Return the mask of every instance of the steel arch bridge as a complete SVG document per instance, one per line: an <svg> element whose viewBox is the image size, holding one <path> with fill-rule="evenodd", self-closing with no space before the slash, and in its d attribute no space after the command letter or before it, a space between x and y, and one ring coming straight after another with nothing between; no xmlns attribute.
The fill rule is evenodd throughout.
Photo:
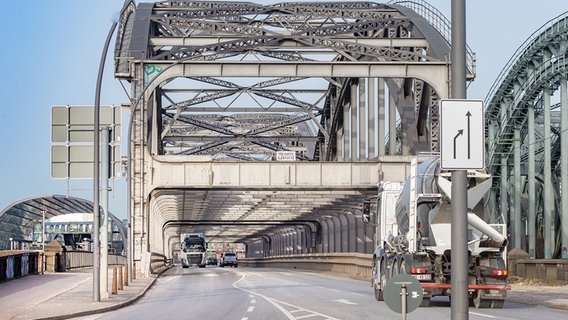
<svg viewBox="0 0 568 320"><path fill-rule="evenodd" d="M205 232L208 237L246 243L257 252L285 253L290 238L297 238L301 248L289 252L368 251L372 246L372 230L355 217L362 199L375 192L378 179L405 179L408 171L408 155L438 150L438 99L449 97L449 23L437 10L423 3L403 1L386 4L367 2L286 2L264 5L247 2L171 1L136 4L131 0L123 6L115 50L115 76L131 85L131 121L129 131L129 209L133 259L143 261L149 252L169 256L181 232ZM344 244L331 236L343 231L356 236L358 242ZM474 55L468 54L468 79L474 79ZM275 161L287 155L289 162Z"/></svg>
<svg viewBox="0 0 568 320"><path fill-rule="evenodd" d="M567 87L568 55L568 14L564 13L548 22L532 34L516 52L503 69L486 98L486 121L487 167L493 174L496 193L497 208L506 213L501 218L508 222L514 247L526 249L533 258L568 258L568 197L562 192L563 187L568 185L568 118L568 92ZM528 235L528 245L524 242Z"/></svg>

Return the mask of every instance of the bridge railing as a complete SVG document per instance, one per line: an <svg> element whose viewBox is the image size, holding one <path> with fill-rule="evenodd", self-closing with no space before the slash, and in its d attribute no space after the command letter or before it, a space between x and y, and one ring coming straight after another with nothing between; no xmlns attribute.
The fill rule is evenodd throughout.
<svg viewBox="0 0 568 320"><path fill-rule="evenodd" d="M0 282L14 279L32 274L37 274L41 272L41 252L37 251L2 251L0 254Z"/></svg>
<svg viewBox="0 0 568 320"><path fill-rule="evenodd" d="M173 260L168 258L164 255L156 253L151 253L150 258L150 271L149 269L150 274L159 274L169 268L173 266Z"/></svg>
<svg viewBox="0 0 568 320"><path fill-rule="evenodd" d="M363 280L368 280L371 278L372 266L372 254L354 253L321 253L319 254L306 254L268 257L260 258L245 258L239 259L239 265L251 267L266 267L281 268L302 269L324 271L340 273L345 274L353 278Z"/></svg>
<svg viewBox="0 0 568 320"><path fill-rule="evenodd" d="M258 258L245 258L239 259L239 265L250 267L266 267L313 270L334 272L343 274L355 279L370 281L372 274L372 254L354 253L321 253L319 254L308 254L281 256ZM508 259L508 268L510 276L517 276L522 278L546 280L561 283L568 284L568 260L556 259L530 259L511 255Z"/></svg>
<svg viewBox="0 0 568 320"><path fill-rule="evenodd" d="M66 270L89 267L93 267L93 253L88 251L67 251L65 254L65 264ZM108 265L126 265L127 260L125 256L121 255L113 254L108 254Z"/></svg>

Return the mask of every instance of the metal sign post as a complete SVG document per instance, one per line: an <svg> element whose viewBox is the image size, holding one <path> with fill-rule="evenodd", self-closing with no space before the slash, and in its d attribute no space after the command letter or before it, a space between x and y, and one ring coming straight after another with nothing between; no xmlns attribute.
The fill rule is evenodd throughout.
<svg viewBox="0 0 568 320"><path fill-rule="evenodd" d="M451 239L452 243L451 258L452 263L451 276L451 319L456 320L467 320L469 315L468 312L469 303L468 294L468 265L467 234L467 171L463 169L452 171L451 176L452 185L451 190L452 197L451 202ZM465 99L467 94L466 91L466 27L465 0L452 0L451 7L451 98L456 99Z"/></svg>
<svg viewBox="0 0 568 320"><path fill-rule="evenodd" d="M415 310L419 307L422 302L423 296L423 290L418 280L412 276L405 274L399 274L388 280L384 289L384 301L391 310L402 314L402 319L406 320L406 314Z"/></svg>

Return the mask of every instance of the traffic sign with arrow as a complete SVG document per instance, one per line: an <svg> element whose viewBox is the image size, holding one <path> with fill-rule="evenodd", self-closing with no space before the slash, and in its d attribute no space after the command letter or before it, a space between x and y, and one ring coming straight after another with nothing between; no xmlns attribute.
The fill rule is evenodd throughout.
<svg viewBox="0 0 568 320"><path fill-rule="evenodd" d="M484 169L485 165L485 136L483 106L483 101L479 100L447 99L440 100L440 141L441 169L450 170Z"/></svg>

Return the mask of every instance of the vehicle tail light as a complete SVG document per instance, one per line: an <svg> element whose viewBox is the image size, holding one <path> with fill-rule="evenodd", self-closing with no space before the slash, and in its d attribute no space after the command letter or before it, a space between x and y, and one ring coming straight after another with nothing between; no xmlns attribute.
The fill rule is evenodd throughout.
<svg viewBox="0 0 568 320"><path fill-rule="evenodd" d="M412 267L410 270L412 274L424 274L428 271L427 270L426 268L420 268Z"/></svg>
<svg viewBox="0 0 568 320"><path fill-rule="evenodd" d="M506 270L502 270L494 269L492 272L493 276L506 276L508 275L508 271Z"/></svg>

